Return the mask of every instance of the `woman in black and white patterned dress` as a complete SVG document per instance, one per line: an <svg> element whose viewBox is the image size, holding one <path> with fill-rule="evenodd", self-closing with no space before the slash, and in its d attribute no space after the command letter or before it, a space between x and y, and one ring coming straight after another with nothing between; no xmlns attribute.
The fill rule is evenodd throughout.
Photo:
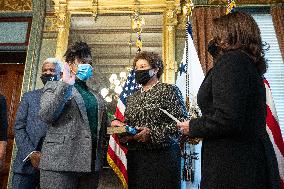
<svg viewBox="0 0 284 189"><path fill-rule="evenodd" d="M183 120L187 118L187 112L179 90L176 86L159 82L159 80L163 72L163 63L161 59L157 54L150 52L142 52L136 55L133 65L136 71L136 81L142 85L142 88L127 98L125 114L125 122L113 121L111 126L121 126L125 124L137 128L139 133L133 136L128 136L120 139L126 143L128 148L127 159L128 181L129 189L176 189L180 188L180 152L177 140L177 132L176 123L159 109L163 108L178 119Z"/></svg>

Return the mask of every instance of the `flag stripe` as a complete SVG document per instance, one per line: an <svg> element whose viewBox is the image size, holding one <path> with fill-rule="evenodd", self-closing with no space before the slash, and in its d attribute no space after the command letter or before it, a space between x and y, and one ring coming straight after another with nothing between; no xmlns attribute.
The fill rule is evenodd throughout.
<svg viewBox="0 0 284 189"><path fill-rule="evenodd" d="M118 176L122 183L124 188L127 189L128 189L128 181L124 178L128 178L121 172L121 169L117 167L117 165L111 158L109 154L109 150L108 152L107 156L107 160L109 164L114 171Z"/></svg>
<svg viewBox="0 0 284 189"><path fill-rule="evenodd" d="M126 156L127 152L127 148L121 145L119 141L119 139L117 135L112 135L110 137L107 155L107 159L109 164L114 171L117 175L123 184L124 188L128 189L128 183L127 164L127 160ZM129 74L126 81L122 91L119 97L115 113L115 117L119 120L123 122L125 121L125 117L124 117L126 98L131 95L137 90L139 89L139 85L135 82L135 70L133 69Z"/></svg>
<svg viewBox="0 0 284 189"><path fill-rule="evenodd" d="M272 114L269 106L267 104L267 111L266 122L269 129L270 129L273 136L273 138L272 138L277 147L278 147L281 154L284 154L284 148L283 141L280 128L277 121L276 120Z"/></svg>
<svg viewBox="0 0 284 189"><path fill-rule="evenodd" d="M283 155L281 153L275 143L272 142L272 143L275 153L278 165L280 178L281 178L281 182L283 183L284 179L284 160L283 162L284 158ZM270 138L272 138L272 134L271 130L267 129L267 132Z"/></svg>
<svg viewBox="0 0 284 189"><path fill-rule="evenodd" d="M109 151L108 156L109 154L110 159L114 162L115 162L116 166L119 167L120 171L124 177L127 182L127 176L126 178L127 172L126 168L127 169L123 162L122 162L120 158L118 158L119 156L118 157L112 149L108 149Z"/></svg>
<svg viewBox="0 0 284 189"><path fill-rule="evenodd" d="M116 155L121 157L125 159L126 159L126 158L125 154L127 153L127 149L119 144L119 139L117 135L113 135L111 137L110 136L109 145L116 154ZM115 148L117 147L118 144L119 146L119 148Z"/></svg>
<svg viewBox="0 0 284 189"><path fill-rule="evenodd" d="M125 106L121 100L119 98L118 101L117 106L122 116L123 115L124 115L125 110Z"/></svg>
<svg viewBox="0 0 284 189"><path fill-rule="evenodd" d="M265 82L266 94L266 104L269 105L271 112L276 120L278 122L279 122L276 111L275 106L272 95L270 88L270 86L267 80L263 81Z"/></svg>
<svg viewBox="0 0 284 189"><path fill-rule="evenodd" d="M266 129L274 149L278 165L279 173L281 181L280 180L281 188L284 189L284 144L277 116L277 114L274 103L269 83L266 79L263 79L266 91L266 103L267 107L266 124Z"/></svg>
<svg viewBox="0 0 284 189"><path fill-rule="evenodd" d="M270 87L270 85L266 79L263 79L264 85L265 83L268 87L269 89Z"/></svg>
<svg viewBox="0 0 284 189"><path fill-rule="evenodd" d="M123 122L124 122L124 118L125 119L123 115L121 113L118 107L116 107L115 116L117 119Z"/></svg>

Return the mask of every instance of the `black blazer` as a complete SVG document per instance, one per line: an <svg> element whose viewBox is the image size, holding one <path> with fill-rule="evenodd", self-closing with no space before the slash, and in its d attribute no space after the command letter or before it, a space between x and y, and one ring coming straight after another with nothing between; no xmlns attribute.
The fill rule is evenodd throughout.
<svg viewBox="0 0 284 189"><path fill-rule="evenodd" d="M7 130L8 126L7 119L7 110L6 101L4 96L0 94L0 141L6 141L7 139Z"/></svg>
<svg viewBox="0 0 284 189"><path fill-rule="evenodd" d="M202 172L201 189L264 189L268 188L279 189L280 179L275 154L270 140L266 131L266 101L265 90L261 77L258 73L250 57L240 50L234 50L226 53L217 60L216 64L209 72L206 76L198 92L198 103L202 113L202 117L190 121L189 126L189 130L190 137L203 137L202 156Z"/></svg>

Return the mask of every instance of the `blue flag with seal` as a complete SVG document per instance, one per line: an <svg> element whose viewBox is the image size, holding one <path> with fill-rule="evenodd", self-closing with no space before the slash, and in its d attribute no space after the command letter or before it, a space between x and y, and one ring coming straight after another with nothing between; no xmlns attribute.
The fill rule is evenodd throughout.
<svg viewBox="0 0 284 189"><path fill-rule="evenodd" d="M197 94L200 86L204 78L204 74L199 60L198 55L193 42L192 35L192 31L190 22L188 22L187 25L186 35L187 37L185 44L182 62L180 64L176 82L176 86L180 89L184 100L189 99L190 105L191 106L197 105ZM196 145L192 145L186 150L191 151L187 154L196 154L197 159L192 159L193 178L189 181L182 181L182 189L200 189L201 173L201 152L202 142L200 142Z"/></svg>

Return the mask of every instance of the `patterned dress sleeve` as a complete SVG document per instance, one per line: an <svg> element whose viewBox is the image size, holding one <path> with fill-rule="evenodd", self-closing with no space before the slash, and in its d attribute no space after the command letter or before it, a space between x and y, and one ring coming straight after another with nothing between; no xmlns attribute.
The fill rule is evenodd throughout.
<svg viewBox="0 0 284 189"><path fill-rule="evenodd" d="M188 114L184 103L182 95L179 89L174 85L170 85L164 93L160 95L162 108L169 112L171 114L178 119L178 120L183 121L188 118ZM161 116L156 118L159 120L155 122L155 124L151 123L151 142L154 143L161 143L166 142L171 140L171 137L175 136L177 133L177 126L176 128L177 123L170 118L161 111Z"/></svg>

